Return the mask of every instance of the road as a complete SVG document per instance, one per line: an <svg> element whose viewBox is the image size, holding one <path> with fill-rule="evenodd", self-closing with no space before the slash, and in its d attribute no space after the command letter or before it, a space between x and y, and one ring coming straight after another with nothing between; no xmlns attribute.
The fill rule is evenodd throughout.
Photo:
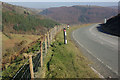
<svg viewBox="0 0 120 80"><path fill-rule="evenodd" d="M83 27L76 30L72 32L72 36L74 40L77 44L78 45L82 48L80 49L84 49L83 52L83 53L85 52L88 56L88 54L92 56L92 58L91 59L96 63L94 64L93 64L95 69L98 70L99 73L105 77L111 76L112 77L116 78L116 75L118 75L118 37L109 35L98 31L96 27L100 25L97 24L96 25L92 25L87 27ZM94 58L96 59L93 60L93 58ZM113 74L110 73L112 72ZM104 71L104 75L103 73ZM96 61L98 62L95 62Z"/></svg>

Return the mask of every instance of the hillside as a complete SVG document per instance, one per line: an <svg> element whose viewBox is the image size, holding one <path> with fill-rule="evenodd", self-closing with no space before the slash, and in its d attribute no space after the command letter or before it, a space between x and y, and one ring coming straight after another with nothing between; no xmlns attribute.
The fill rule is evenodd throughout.
<svg viewBox="0 0 120 80"><path fill-rule="evenodd" d="M26 8L19 6L17 6L5 3L2 3L2 34L1 32L2 40L2 78L7 78L7 79L4 80L9 80L8 78L9 78L13 77L18 70L19 70L21 66L25 63L26 59L24 59L24 48L26 51L30 48L34 46L35 46L37 40L40 39L41 35L46 33L49 29L53 28L56 24L59 25L59 23L41 15L37 14L40 10L30 9L31 8ZM22 50L22 54L21 52Z"/></svg>
<svg viewBox="0 0 120 80"><path fill-rule="evenodd" d="M58 25L58 23L45 17L41 15L37 15L35 11L34 13L34 10L27 8L22 7L8 4L6 3L2 3L3 6L2 17L3 28L3 32L8 33L12 33L27 34L25 33L30 34L44 34L48 29L54 27L57 23Z"/></svg>
<svg viewBox="0 0 120 80"><path fill-rule="evenodd" d="M108 6L109 8L118 9L118 6Z"/></svg>
<svg viewBox="0 0 120 80"><path fill-rule="evenodd" d="M81 6L77 5L77 6L66 7L62 7L50 8L46 9L41 12L40 13L40 14L45 15L61 23L73 24L86 23L91 23L102 22L104 18L107 18L117 14L117 10L115 9L110 8L106 7L94 6Z"/></svg>
<svg viewBox="0 0 120 80"><path fill-rule="evenodd" d="M99 30L105 33L111 34L112 35L119 36L120 38L120 29L118 28L120 28L119 24L120 26L119 20L120 22L120 14L118 14L118 15L113 17L106 21L108 22L106 24L102 24L101 28L100 26L99 29Z"/></svg>

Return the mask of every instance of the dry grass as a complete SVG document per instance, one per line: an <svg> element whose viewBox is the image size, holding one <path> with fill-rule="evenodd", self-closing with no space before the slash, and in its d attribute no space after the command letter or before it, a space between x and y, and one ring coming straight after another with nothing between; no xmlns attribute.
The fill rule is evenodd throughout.
<svg viewBox="0 0 120 80"><path fill-rule="evenodd" d="M25 35L25 34L8 34L9 37L6 36L6 35L2 34L2 47L3 47L3 54L5 52L5 50L15 46L16 43L20 43L21 41L27 41L27 43L25 45L27 45L33 41L37 40L40 36L37 36L37 35ZM10 37L10 38L9 38Z"/></svg>

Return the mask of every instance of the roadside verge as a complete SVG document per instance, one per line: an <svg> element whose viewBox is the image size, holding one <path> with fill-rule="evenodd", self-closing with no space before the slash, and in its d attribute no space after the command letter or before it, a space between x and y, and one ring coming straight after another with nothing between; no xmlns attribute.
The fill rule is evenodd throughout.
<svg viewBox="0 0 120 80"><path fill-rule="evenodd" d="M58 33L54 40L54 41L51 45L51 46L48 50L48 55L47 55L45 60L44 63L44 69L45 67L44 72L44 78L98 78L98 75L89 67L89 63L90 64L92 63L88 61L87 58L86 59L76 45L72 42L71 37L71 32L76 29L82 27L90 25L88 24L83 24L85 25L80 25L75 27L75 26L72 27L68 30L67 28L67 36L68 44L65 45L64 42L63 32Z"/></svg>

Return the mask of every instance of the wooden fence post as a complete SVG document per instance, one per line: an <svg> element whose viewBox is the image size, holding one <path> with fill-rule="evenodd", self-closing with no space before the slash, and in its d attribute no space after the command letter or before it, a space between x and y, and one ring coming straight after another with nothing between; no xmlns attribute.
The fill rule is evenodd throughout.
<svg viewBox="0 0 120 80"><path fill-rule="evenodd" d="M49 33L48 31L47 36L48 47L49 49L49 42L50 44L49 39Z"/></svg>
<svg viewBox="0 0 120 80"><path fill-rule="evenodd" d="M55 31L54 38L56 34L56 25L54 28L54 33Z"/></svg>
<svg viewBox="0 0 120 80"><path fill-rule="evenodd" d="M47 35L45 33L45 53L47 53L47 38L46 40Z"/></svg>
<svg viewBox="0 0 120 80"><path fill-rule="evenodd" d="M51 34L50 39L51 37L51 43L52 41L52 31L50 31L50 36Z"/></svg>
<svg viewBox="0 0 120 80"><path fill-rule="evenodd" d="M43 52L42 47L43 40L42 42L42 40L44 39L42 39L40 45L40 52L41 58L40 56L41 68L43 65L43 55L42 50Z"/></svg>
<svg viewBox="0 0 120 80"><path fill-rule="evenodd" d="M51 41L50 39L51 35L50 34L50 29L48 33L49 33L49 46Z"/></svg>
<svg viewBox="0 0 120 80"><path fill-rule="evenodd" d="M59 27L59 33L60 31L60 25Z"/></svg>
<svg viewBox="0 0 120 80"><path fill-rule="evenodd" d="M53 28L52 35L53 36L52 39L54 38L55 30L55 28Z"/></svg>
<svg viewBox="0 0 120 80"><path fill-rule="evenodd" d="M31 80L35 79L34 78L33 66L32 61L32 55L29 55L29 63L31 76Z"/></svg>

